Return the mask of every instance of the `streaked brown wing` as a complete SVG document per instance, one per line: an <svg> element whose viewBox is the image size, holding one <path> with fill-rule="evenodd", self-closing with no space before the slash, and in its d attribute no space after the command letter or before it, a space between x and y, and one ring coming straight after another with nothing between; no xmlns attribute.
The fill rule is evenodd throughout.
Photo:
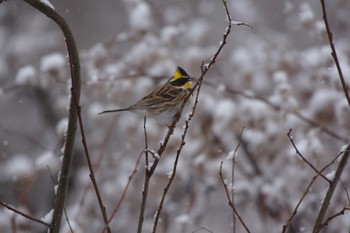
<svg viewBox="0 0 350 233"><path fill-rule="evenodd" d="M167 85L161 86L156 89L151 93L143 98L134 105L129 108L134 109L145 109L162 107L163 104L163 108L171 107L177 105L177 104L182 101L179 100L184 99L188 92L186 90L179 88L174 87L166 84Z"/></svg>

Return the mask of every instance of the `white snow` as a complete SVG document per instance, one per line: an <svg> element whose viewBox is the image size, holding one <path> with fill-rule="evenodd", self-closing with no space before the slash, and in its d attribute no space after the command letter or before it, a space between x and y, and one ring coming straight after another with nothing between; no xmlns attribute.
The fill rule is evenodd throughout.
<svg viewBox="0 0 350 233"><path fill-rule="evenodd" d="M226 160L230 161L234 160L236 156L236 152L234 151L230 151L227 156L226 159Z"/></svg>
<svg viewBox="0 0 350 233"><path fill-rule="evenodd" d="M279 84L288 82L288 77L286 72L282 70L280 70L273 73L273 79L276 84Z"/></svg>
<svg viewBox="0 0 350 233"><path fill-rule="evenodd" d="M62 136L66 135L66 133L68 125L68 118L64 117L66 118L62 118L57 124L56 127L56 131L57 135L61 136L59 137L64 137Z"/></svg>
<svg viewBox="0 0 350 233"><path fill-rule="evenodd" d="M334 179L336 171L334 170L332 170L332 171L327 174L326 173L326 178L330 180L331 181Z"/></svg>
<svg viewBox="0 0 350 233"><path fill-rule="evenodd" d="M54 187L54 191L55 195L57 195L58 185L55 185Z"/></svg>
<svg viewBox="0 0 350 233"><path fill-rule="evenodd" d="M53 216L54 210L55 209L51 209L42 219L41 217L41 221L42 221L48 224L51 224Z"/></svg>
<svg viewBox="0 0 350 233"><path fill-rule="evenodd" d="M173 42L181 32L182 32L181 27L178 27L170 25L163 28L160 33L163 43L169 43Z"/></svg>
<svg viewBox="0 0 350 233"><path fill-rule="evenodd" d="M176 216L175 222L179 224L188 223L186 222L190 221L190 216L186 214L182 214L184 215L181 215L177 217Z"/></svg>
<svg viewBox="0 0 350 233"><path fill-rule="evenodd" d="M144 1L140 0L134 0L129 2L133 6L129 7L131 8L129 16L129 22L132 29L136 31L147 31L151 29L153 25L153 20L152 16L153 16L151 9L148 3Z"/></svg>
<svg viewBox="0 0 350 233"><path fill-rule="evenodd" d="M310 23L314 20L315 16L313 11L309 4L305 2L301 5L300 9L299 20L304 24Z"/></svg>
<svg viewBox="0 0 350 233"><path fill-rule="evenodd" d="M339 154L343 153L348 149L346 148L350 145L348 144L344 144L346 145L342 145L340 150L339 153Z"/></svg>
<svg viewBox="0 0 350 233"><path fill-rule="evenodd" d="M28 66L21 67L17 73L15 80L15 83L19 85L26 85L35 86L38 82L37 78L37 74L36 69L32 66L28 65Z"/></svg>
<svg viewBox="0 0 350 233"><path fill-rule="evenodd" d="M2 164L1 169L1 173L8 177L12 177L16 179L18 177L31 175L34 171L34 164L32 160L28 155L20 154L15 154L17 155L13 155Z"/></svg>
<svg viewBox="0 0 350 233"><path fill-rule="evenodd" d="M55 10L54 6L48 1L50 0L39 0L40 2L54 10Z"/></svg>
<svg viewBox="0 0 350 233"><path fill-rule="evenodd" d="M213 114L214 120L214 127L213 129L215 133L219 135L228 127L235 115L235 105L233 101L229 99L224 99L217 103L216 108L216 112L215 110Z"/></svg>
<svg viewBox="0 0 350 233"><path fill-rule="evenodd" d="M230 182L226 184L227 189L229 193L234 193L235 189L234 184L231 182Z"/></svg>
<svg viewBox="0 0 350 233"><path fill-rule="evenodd" d="M59 161L58 157L56 157L52 151L45 151L45 152L38 156L35 161L35 166L36 164L37 169L46 170L48 166L50 170L53 171L57 170L59 167Z"/></svg>
<svg viewBox="0 0 350 233"><path fill-rule="evenodd" d="M67 62L65 57L62 54L58 53L54 53L47 55L42 58L40 64L40 71L45 72L49 72L54 70L58 70L66 66Z"/></svg>
<svg viewBox="0 0 350 233"><path fill-rule="evenodd" d="M167 177L170 178L171 178L173 174L173 170L171 170L167 172Z"/></svg>

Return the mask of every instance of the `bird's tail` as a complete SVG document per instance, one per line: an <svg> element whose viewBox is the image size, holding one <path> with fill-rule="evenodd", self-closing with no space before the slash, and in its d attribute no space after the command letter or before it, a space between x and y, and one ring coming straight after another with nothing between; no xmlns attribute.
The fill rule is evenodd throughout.
<svg viewBox="0 0 350 233"><path fill-rule="evenodd" d="M125 108L123 109L119 109L109 110L103 111L97 114L113 113L114 112L128 111L131 109L129 108Z"/></svg>

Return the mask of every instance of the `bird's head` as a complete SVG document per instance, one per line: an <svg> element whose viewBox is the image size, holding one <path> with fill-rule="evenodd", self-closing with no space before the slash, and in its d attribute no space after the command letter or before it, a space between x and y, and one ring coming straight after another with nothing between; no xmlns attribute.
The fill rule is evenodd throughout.
<svg viewBox="0 0 350 233"><path fill-rule="evenodd" d="M194 79L189 76L181 67L177 67L177 68L172 78L169 80L170 84L178 88L180 88L188 90L192 89L193 85L192 82Z"/></svg>

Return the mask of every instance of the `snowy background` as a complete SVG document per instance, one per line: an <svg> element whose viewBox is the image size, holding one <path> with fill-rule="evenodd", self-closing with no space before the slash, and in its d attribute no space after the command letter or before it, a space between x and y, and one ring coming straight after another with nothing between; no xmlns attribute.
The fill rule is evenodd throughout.
<svg viewBox="0 0 350 233"><path fill-rule="evenodd" d="M232 160L226 159L241 141L235 160L235 176L232 188L236 207L251 232L280 232L315 173L296 153L286 134L290 128L298 150L317 168L321 169L333 159L348 140L350 129L350 110L341 87L338 74L331 56L319 1L229 0L229 6L233 19L247 23L254 27L234 26L228 42L216 63L205 78L198 105L178 166L177 176L165 203L158 232L232 232L232 215L219 175L221 160L225 179L231 184ZM194 77L199 77L201 61L209 61L217 48L227 25L225 13L221 1L207 0L188 1L184 0L64 1L50 1L70 25L80 51L82 70L82 111L88 144L102 196L108 215L112 214L138 158L144 149L143 118L129 113L97 115L101 110L129 106L170 77L178 65ZM0 200L40 219L53 207L55 181L59 171L61 152L67 120L67 110L70 84L65 45L62 34L54 23L22 1L5 1L0 7ZM66 208L74 232L101 232L103 223L88 173L80 136L78 133L72 176ZM350 78L350 2L346 0L326 1L331 28L344 77ZM120 208L111 223L112 232L136 232L144 177L144 161L143 156ZM152 179L145 215L144 232L149 232L178 147L183 123L180 123ZM310 232L329 183L319 177L305 198L290 228L290 232ZM23 232L46 232L44 227L14 214L0 207L0 232ZM349 165L345 170L329 209L328 216L338 212L348 203L345 189L350 185ZM150 149L156 150L167 132L165 128L148 118L147 129ZM331 222L322 232L348 232L350 227L350 213L346 213ZM337 162L324 172L331 178ZM236 220L237 232L245 232L240 223ZM70 232L64 219L62 232ZM243 137L238 138L244 126Z"/></svg>

